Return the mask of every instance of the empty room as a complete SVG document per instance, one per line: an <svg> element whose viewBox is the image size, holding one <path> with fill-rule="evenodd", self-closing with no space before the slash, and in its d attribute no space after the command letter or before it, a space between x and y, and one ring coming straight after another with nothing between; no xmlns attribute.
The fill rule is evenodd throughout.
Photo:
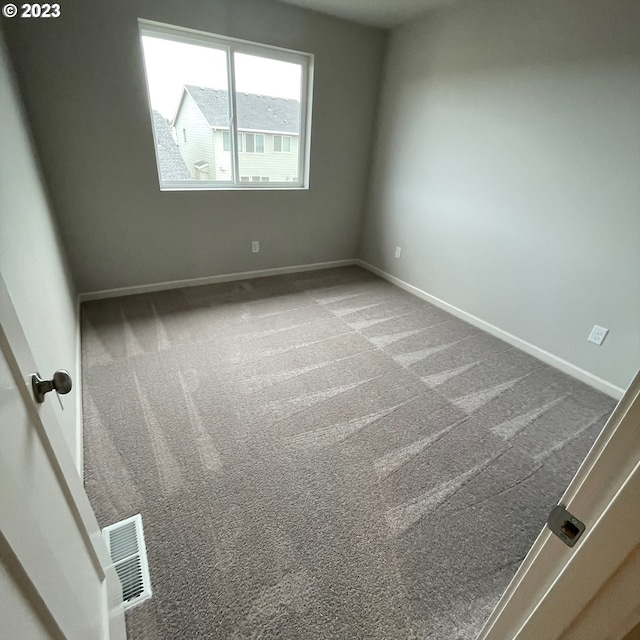
<svg viewBox="0 0 640 640"><path fill-rule="evenodd" d="M59 3L3 4L0 20L0 398L0 637L15 640L368 639L481 640L632 640L640 638L640 89L640 1L626 0L64 0Z"/></svg>

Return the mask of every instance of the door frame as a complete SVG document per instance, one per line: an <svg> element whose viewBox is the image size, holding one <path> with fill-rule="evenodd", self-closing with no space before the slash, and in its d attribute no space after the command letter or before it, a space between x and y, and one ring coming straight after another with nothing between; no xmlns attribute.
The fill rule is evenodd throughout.
<svg viewBox="0 0 640 640"><path fill-rule="evenodd" d="M543 637L553 640L560 637L581 614L618 568L640 543L640 510L636 509L640 489L640 373L639 371L613 412L560 500L572 514L585 523L587 529L573 548L568 547L545 526L531 548L476 640L526 640ZM626 608L618 598L616 614L628 629L640 620L640 611ZM619 536L621 522L625 522L625 536Z"/></svg>

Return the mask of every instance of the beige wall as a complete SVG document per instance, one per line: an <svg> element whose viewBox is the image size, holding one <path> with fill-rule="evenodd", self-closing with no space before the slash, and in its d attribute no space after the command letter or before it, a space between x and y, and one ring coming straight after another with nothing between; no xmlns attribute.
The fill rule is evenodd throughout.
<svg viewBox="0 0 640 640"><path fill-rule="evenodd" d="M113 2L73 0L63 3L61 19L3 21L12 58L14 62L77 285L81 292L245 271L353 258L357 255L385 32L267 0L117 0ZM315 68L310 190L276 191L163 192L159 190L137 24L138 17L315 54ZM260 254L251 254L250 241L260 240Z"/></svg>
<svg viewBox="0 0 640 640"><path fill-rule="evenodd" d="M47 192L40 178L37 162L30 143L28 128L23 118L20 100L13 85L9 62L5 51L3 34L0 30L0 118L2 130L0 149L0 269L41 375L48 378L59 368L67 369L76 383L78 382L76 362L77 345L76 341L77 321L74 289L69 276L55 221L48 201ZM63 398L64 412L60 408L53 394L48 394L47 401L53 406L63 430L66 442L78 464L81 452L77 450L78 428L76 407L78 388Z"/></svg>
<svg viewBox="0 0 640 640"><path fill-rule="evenodd" d="M528 0L486 0L482 2L462 2L434 12L430 17L393 31L386 60L370 198L361 253L365 261L616 386L625 388L640 365L640 2L628 0L559 0L535 2ZM602 348L589 343L586 338L595 323L611 329ZM393 258L396 245L403 247L400 261Z"/></svg>

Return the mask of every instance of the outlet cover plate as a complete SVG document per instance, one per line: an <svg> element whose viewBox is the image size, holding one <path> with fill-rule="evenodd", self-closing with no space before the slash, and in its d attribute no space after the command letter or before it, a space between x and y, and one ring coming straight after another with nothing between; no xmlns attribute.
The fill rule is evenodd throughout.
<svg viewBox="0 0 640 640"><path fill-rule="evenodd" d="M607 335L609 330L605 328L595 324L588 338L588 340L597 345L601 346L605 339Z"/></svg>
<svg viewBox="0 0 640 640"><path fill-rule="evenodd" d="M259 241L255 240L257 241L252 241L252 253L258 253L260 249L259 248Z"/></svg>
<svg viewBox="0 0 640 640"><path fill-rule="evenodd" d="M395 257L396 259L400 259L401 255L401 251L402 251L400 246L397 246L395 250Z"/></svg>

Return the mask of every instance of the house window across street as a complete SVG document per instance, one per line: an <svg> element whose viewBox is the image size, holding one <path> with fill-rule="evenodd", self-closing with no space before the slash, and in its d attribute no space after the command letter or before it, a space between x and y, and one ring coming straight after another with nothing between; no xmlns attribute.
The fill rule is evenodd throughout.
<svg viewBox="0 0 640 640"><path fill-rule="evenodd" d="M244 134L246 149L246 153L264 153L264 134L254 134L246 133Z"/></svg>
<svg viewBox="0 0 640 640"><path fill-rule="evenodd" d="M251 188L306 188L308 184L309 162L309 146L313 60L311 55L139 19L139 24L160 186L161 190L246 188L249 181Z"/></svg>
<svg viewBox="0 0 640 640"><path fill-rule="evenodd" d="M274 152L280 152L289 153L291 150L291 136L273 135L273 144Z"/></svg>
<svg viewBox="0 0 640 640"><path fill-rule="evenodd" d="M230 151L230 137L228 131L222 131L223 143L223 151ZM242 133L237 133L237 139L238 151L243 152L243 138Z"/></svg>

